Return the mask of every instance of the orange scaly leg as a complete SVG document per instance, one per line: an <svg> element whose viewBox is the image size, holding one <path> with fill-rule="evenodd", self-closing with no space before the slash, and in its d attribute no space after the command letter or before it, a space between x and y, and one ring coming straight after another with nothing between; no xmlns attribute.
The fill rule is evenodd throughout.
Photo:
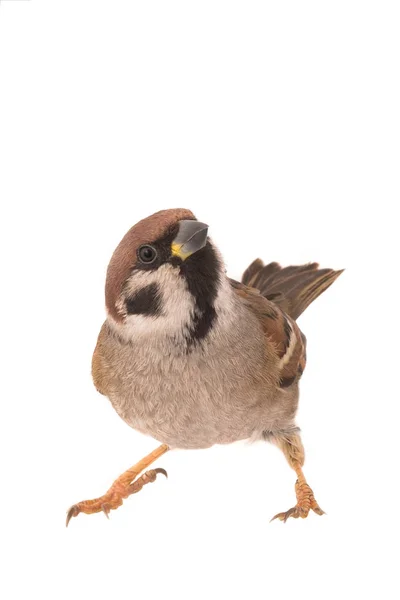
<svg viewBox="0 0 400 600"><path fill-rule="evenodd" d="M314 497L313 491L307 483L301 468L299 465L295 468L298 478L295 484L295 488L297 503L294 507L285 512L278 513L270 520L278 519L284 522L286 522L289 517L298 518L298 517L305 518L308 516L310 509L319 515L323 515L324 511L319 506Z"/></svg>
<svg viewBox="0 0 400 600"><path fill-rule="evenodd" d="M167 472L163 469L159 468L147 471L137 479L136 478L139 474L157 459L170 449L164 443L116 479L108 491L102 496L96 499L83 501L74 505L68 510L66 522L66 526L68 526L70 519L77 516L81 512L88 514L96 513L103 511L107 517L110 511L117 508L122 505L124 499L141 490L143 486L156 480L157 474L161 473L167 476Z"/></svg>
<svg viewBox="0 0 400 600"><path fill-rule="evenodd" d="M277 445L284 453L290 465L295 471L297 475L297 480L295 484L295 489L297 501L296 505L287 511L276 514L271 520L277 519L286 522L289 517L298 518L306 518L312 509L317 515L323 515L324 511L320 508L314 497L313 491L307 483L304 475L302 469L304 462L304 450L300 436L296 433L291 433L280 436L271 436L271 441Z"/></svg>

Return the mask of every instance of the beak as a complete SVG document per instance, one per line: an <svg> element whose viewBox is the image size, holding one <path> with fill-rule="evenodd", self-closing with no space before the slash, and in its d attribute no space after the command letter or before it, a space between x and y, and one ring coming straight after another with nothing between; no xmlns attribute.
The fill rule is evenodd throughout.
<svg viewBox="0 0 400 600"><path fill-rule="evenodd" d="M207 241L208 225L194 220L181 220L179 223L179 231L171 246L172 255L180 258L184 260L205 246Z"/></svg>

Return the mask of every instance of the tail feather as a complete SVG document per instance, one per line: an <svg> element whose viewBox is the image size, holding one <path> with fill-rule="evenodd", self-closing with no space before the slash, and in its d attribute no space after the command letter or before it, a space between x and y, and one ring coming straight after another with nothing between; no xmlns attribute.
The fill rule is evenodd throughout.
<svg viewBox="0 0 400 600"><path fill-rule="evenodd" d="M257 259L245 271L242 278L242 284L257 288L261 294L275 303L291 317L297 319L307 307L337 279L344 270L319 269L319 263L313 263L297 266L291 266L282 268L276 261L265 266L261 260Z"/></svg>
<svg viewBox="0 0 400 600"><path fill-rule="evenodd" d="M246 285L251 286L249 287L254 287L254 281L259 272L264 266L262 259L256 259L248 267L243 274L242 279L243 284L246 280Z"/></svg>

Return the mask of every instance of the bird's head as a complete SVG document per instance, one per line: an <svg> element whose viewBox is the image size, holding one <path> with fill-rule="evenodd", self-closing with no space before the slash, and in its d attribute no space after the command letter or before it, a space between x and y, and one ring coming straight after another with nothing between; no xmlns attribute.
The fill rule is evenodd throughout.
<svg viewBox="0 0 400 600"><path fill-rule="evenodd" d="M214 305L224 273L222 258L207 236L208 226L198 221L190 211L185 209L171 209L158 212L137 223L125 235L114 252L108 267L105 292L108 319L126 340L141 335L178 337L182 334L189 344L204 339L215 321L216 313Z"/></svg>

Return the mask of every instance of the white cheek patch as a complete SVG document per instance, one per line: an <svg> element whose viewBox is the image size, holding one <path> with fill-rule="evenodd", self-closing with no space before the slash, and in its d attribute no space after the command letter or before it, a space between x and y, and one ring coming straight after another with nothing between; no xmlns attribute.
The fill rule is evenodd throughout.
<svg viewBox="0 0 400 600"><path fill-rule="evenodd" d="M117 302L122 313L125 309L125 298L133 296L144 288L152 284L157 284L161 298L160 307L160 314L156 315L134 314L125 316L124 323L118 326L119 333L128 338L146 334L157 336L176 335L188 328L195 312L195 301L189 291L185 280L180 274L178 269L169 264L164 264L155 270L141 271L134 271L124 289L123 297Z"/></svg>

